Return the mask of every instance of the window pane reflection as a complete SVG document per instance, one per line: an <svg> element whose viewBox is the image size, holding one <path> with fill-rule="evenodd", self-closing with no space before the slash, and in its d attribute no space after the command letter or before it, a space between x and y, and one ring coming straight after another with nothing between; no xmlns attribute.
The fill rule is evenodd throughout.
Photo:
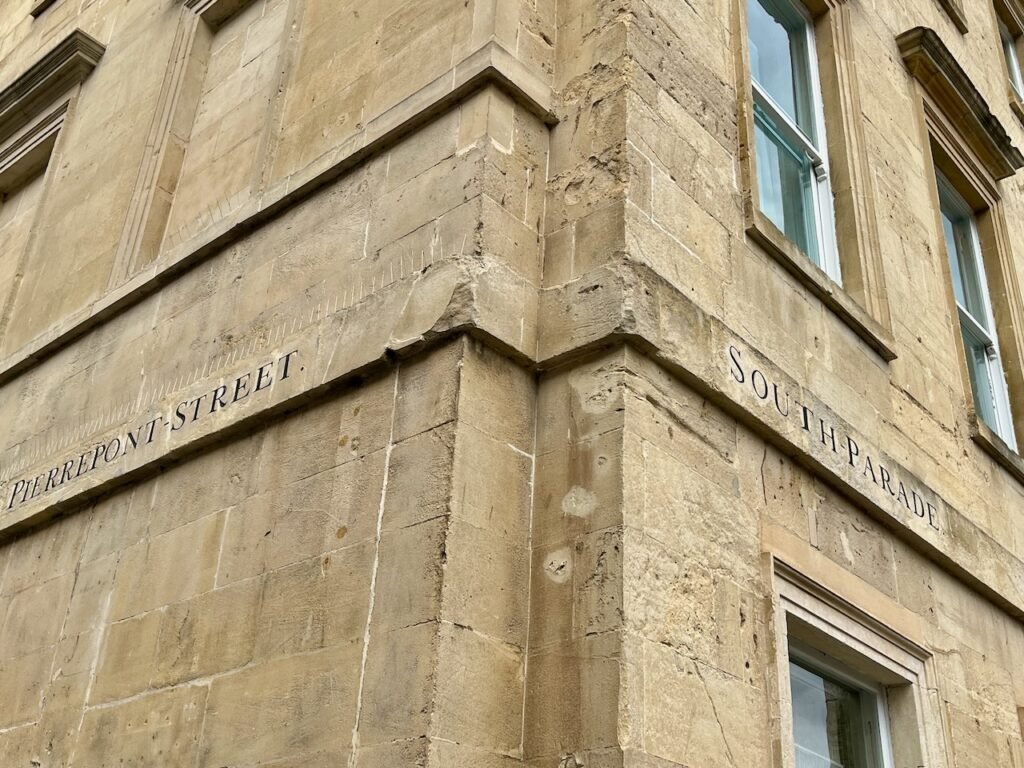
<svg viewBox="0 0 1024 768"><path fill-rule="evenodd" d="M875 764L870 758L867 708L875 703L870 694L835 682L805 668L792 661L790 665L793 705L793 721L797 768L874 768Z"/></svg>
<svg viewBox="0 0 1024 768"><path fill-rule="evenodd" d="M755 122L756 155L758 164L757 179L761 210L777 227L815 262L819 263L812 199L813 170L809 158L797 148L791 146L772 128L770 123L758 113Z"/></svg>
<svg viewBox="0 0 1024 768"><path fill-rule="evenodd" d="M813 116L810 106L810 75L807 39L809 23L786 0L748 0L751 67L753 78L770 97L810 138L814 139Z"/></svg>

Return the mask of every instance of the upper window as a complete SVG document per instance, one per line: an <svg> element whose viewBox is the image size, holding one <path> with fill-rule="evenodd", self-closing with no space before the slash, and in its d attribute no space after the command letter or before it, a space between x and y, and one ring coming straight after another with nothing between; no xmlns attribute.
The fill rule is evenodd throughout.
<svg viewBox="0 0 1024 768"><path fill-rule="evenodd" d="M939 170L937 175L942 226L973 397L978 417L1016 451L1016 443L1005 374L995 330L995 323L983 261L976 217L974 211Z"/></svg>
<svg viewBox="0 0 1024 768"><path fill-rule="evenodd" d="M1022 74L1016 39L1006 23L1000 18L998 22L1002 50L1011 86L1018 99L1024 98L1024 78Z"/></svg>
<svg viewBox="0 0 1024 768"><path fill-rule="evenodd" d="M816 264L838 282L840 278L824 122L816 62L813 22L805 8L787 0L748 0L748 24L753 95L757 186L760 208L765 215Z"/></svg>

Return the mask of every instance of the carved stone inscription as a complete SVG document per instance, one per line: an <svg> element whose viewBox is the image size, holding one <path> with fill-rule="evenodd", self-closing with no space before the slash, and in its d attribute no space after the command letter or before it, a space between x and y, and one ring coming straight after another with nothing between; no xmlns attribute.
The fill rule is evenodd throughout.
<svg viewBox="0 0 1024 768"><path fill-rule="evenodd" d="M910 478L901 476L901 471L895 464L870 451L850 433L832 422L831 418L815 414L815 406L803 402L759 368L744 361L742 351L735 346L729 346L728 351L730 373L737 384L749 387L755 397L774 411L776 417L794 421L809 443L811 452L832 454L831 461L839 461L848 466L848 473L858 485L870 484L871 489L878 489L886 494L907 513L936 531L940 530L938 509L929 499L934 495L923 488L916 487Z"/></svg>
<svg viewBox="0 0 1024 768"><path fill-rule="evenodd" d="M101 466L114 464L130 453L153 443L161 428L174 437L195 422L231 408L238 403L267 390L278 380L283 381L293 374L293 362L299 353L297 349L248 371L192 399L181 401L163 413L147 418L132 429L123 431L104 441L96 444L37 475L17 479L11 487L6 510L11 511L54 490L74 481Z"/></svg>

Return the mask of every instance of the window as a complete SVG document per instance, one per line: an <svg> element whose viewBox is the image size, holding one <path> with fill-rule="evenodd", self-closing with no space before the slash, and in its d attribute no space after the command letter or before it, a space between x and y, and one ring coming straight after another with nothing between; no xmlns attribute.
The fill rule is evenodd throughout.
<svg viewBox="0 0 1024 768"><path fill-rule="evenodd" d="M1006 23L1000 17L998 24L1003 54L1010 82L1014 93L1018 99L1024 98L1024 79L1022 75L1016 40Z"/></svg>
<svg viewBox="0 0 1024 768"><path fill-rule="evenodd" d="M748 22L753 103L758 196L762 212L817 265L838 283L840 274L835 237L835 222L815 51L813 23L806 9L787 0L748 0Z"/></svg>
<svg viewBox="0 0 1024 768"><path fill-rule="evenodd" d="M794 749L797 768L890 768L892 761L884 690L881 686L862 680L835 666L814 658L811 652L798 650L791 645L789 669L792 700Z"/></svg>
<svg viewBox="0 0 1024 768"><path fill-rule="evenodd" d="M831 584L827 587L773 555L772 564L775 593L778 675L780 691L778 718L782 747L782 768L889 768L924 765L928 740L923 723L937 720L937 710L925 695L930 657L923 647L915 624L898 621L896 626L885 625L850 601L851 595L866 596L858 587L850 591L849 576L836 569L812 567ZM898 612L886 611L890 619L900 617Z"/></svg>
<svg viewBox="0 0 1024 768"><path fill-rule="evenodd" d="M941 172L936 169L943 232L969 375L977 416L1015 451L1016 446L1005 373L995 331L995 322L984 268L977 222L974 211Z"/></svg>

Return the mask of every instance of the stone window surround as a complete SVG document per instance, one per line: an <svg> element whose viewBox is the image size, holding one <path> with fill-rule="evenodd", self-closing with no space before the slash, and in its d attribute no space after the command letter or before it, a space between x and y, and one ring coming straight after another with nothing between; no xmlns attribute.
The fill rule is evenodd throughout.
<svg viewBox="0 0 1024 768"><path fill-rule="evenodd" d="M93 70L105 51L104 46L82 31L75 28L18 77L0 91L0 197L13 192L35 176L44 173L57 146L58 139L68 114L72 111L80 84ZM0 332L6 327L12 303L8 302L7 307L0 319ZM19 280L15 280L6 290L10 291L8 299L16 292ZM28 253L22 253L17 271L22 272Z"/></svg>
<svg viewBox="0 0 1024 768"><path fill-rule="evenodd" d="M776 756L776 764L782 768L795 768L789 672L790 643L820 654L823 662L843 667L861 678L875 682L885 689L895 765L925 765L929 741L924 726L931 654L920 645L784 561L777 555L770 555L773 595L779 703L777 722L780 732L776 734L781 753Z"/></svg>
<svg viewBox="0 0 1024 768"><path fill-rule="evenodd" d="M1021 49L1021 39L1024 35L1024 2L1020 0L994 0L993 6L997 20L1005 24L1014 40L1018 50L1018 56ZM1016 92L1009 80L1008 74L1007 90L1008 94L1008 100L1011 108L1018 120L1024 123L1024 102L1021 95ZM995 34L999 38L998 26Z"/></svg>
<svg viewBox="0 0 1024 768"><path fill-rule="evenodd" d="M1024 336L1013 331L1024 327L1024 300L1016 276L1005 214L997 182L1014 174L1024 163L1024 155L1011 143L1010 138L934 31L919 27L901 35L897 40L906 65L919 82L923 130L922 141L929 166L940 169L977 213L982 253L1011 404L1024 402ZM1024 484L1024 458L1013 450L976 415L965 353L958 329L952 330L956 347L970 438L1014 477ZM944 277L949 317L958 318L948 260L943 258L939 267ZM1018 407L1012 416L1019 445L1024 443L1024 409ZM940 232L938 188L932 183L931 192L937 238Z"/></svg>
<svg viewBox="0 0 1024 768"><path fill-rule="evenodd" d="M935 0L944 11L958 31L962 34L967 34L969 30L966 14L963 5L963 0Z"/></svg>
<svg viewBox="0 0 1024 768"><path fill-rule="evenodd" d="M890 328L890 317L871 184L871 174L863 148L865 144L858 93L851 85L858 81L846 0L803 0L814 21L819 72L822 88L836 221L836 238L844 285L840 285L802 253L760 209L754 146L753 97L748 46L742 43L737 63L740 88L739 122L741 167L744 187L744 217L747 236L786 269L887 363L897 358ZM747 40L745 3L740 3L738 40Z"/></svg>

